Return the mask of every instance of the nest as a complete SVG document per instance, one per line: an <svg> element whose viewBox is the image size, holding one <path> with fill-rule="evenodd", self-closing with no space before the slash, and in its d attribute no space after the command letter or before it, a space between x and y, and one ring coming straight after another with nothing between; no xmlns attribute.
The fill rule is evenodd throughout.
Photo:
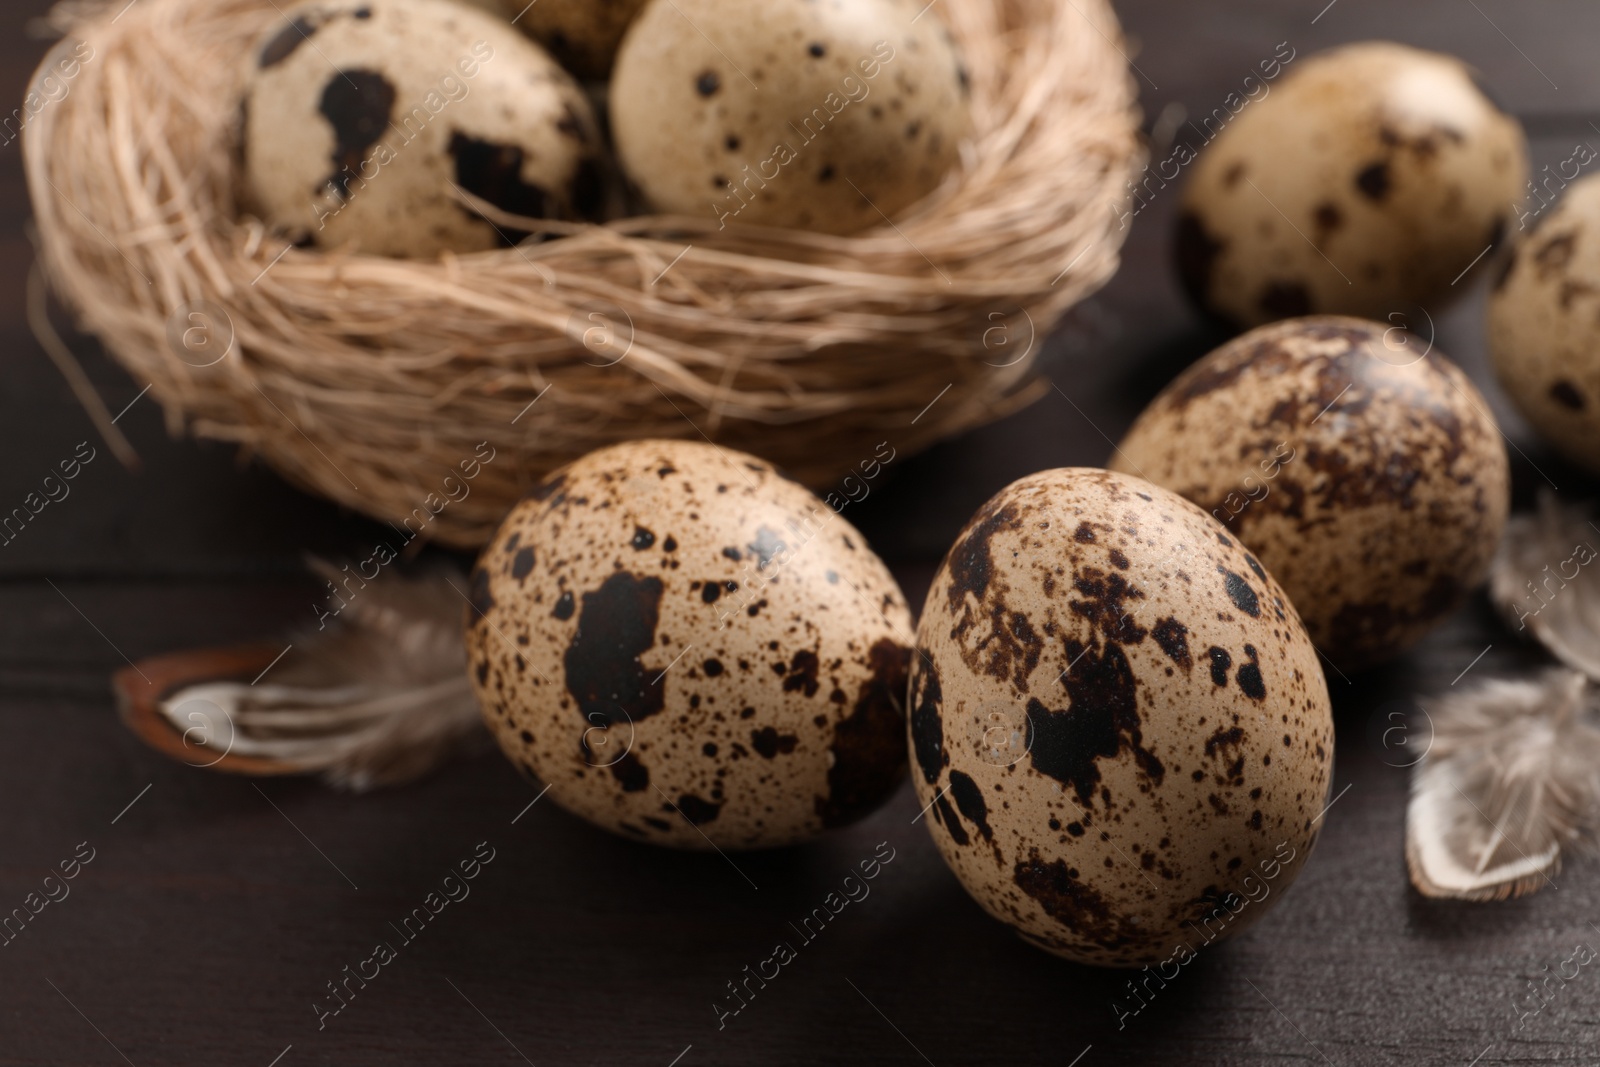
<svg viewBox="0 0 1600 1067"><path fill-rule="evenodd" d="M296 248L238 209L234 144L243 74L255 39L283 17L273 0L118 0L58 5L50 19L65 36L36 72L23 143L44 268L53 289L164 409L169 430L237 443L304 488L459 547L485 543L513 503L551 469L616 440L646 436L702 438L767 457L819 489L871 458L879 441L904 454L1028 404L1041 390L1032 367L1047 330L1116 271L1122 234L1118 208L1140 151L1135 104L1116 21L1106 0L938 0L970 69L975 137L942 187L894 222L847 238L653 215L597 225L521 224L556 236L538 243L423 262ZM92 415L114 436L98 398L86 395Z"/></svg>

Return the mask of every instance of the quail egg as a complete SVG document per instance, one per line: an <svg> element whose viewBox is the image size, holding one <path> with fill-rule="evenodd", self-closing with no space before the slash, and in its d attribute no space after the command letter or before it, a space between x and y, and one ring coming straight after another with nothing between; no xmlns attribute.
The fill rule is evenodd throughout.
<svg viewBox="0 0 1600 1067"><path fill-rule="evenodd" d="M1317 655L1284 593L1246 548L1193 504L1135 477L1097 469L1058 469L1027 476L1002 490L971 519L936 573L921 616L912 666L908 731L916 790L940 853L978 903L1038 947L1080 962L1116 966L1184 962L1210 942L1236 934L1258 920L1295 880L1315 842L1329 791L1333 736L1329 698Z"/></svg>
<svg viewBox="0 0 1600 1067"><path fill-rule="evenodd" d="M266 222L325 248L351 243L362 253L415 257L488 249L518 236L471 211L456 194L455 186L515 215L536 218L570 218L590 213L601 197L598 161L601 142L591 108L579 87L544 52L500 19L450 0L316 0L287 10L255 48L244 105L243 156L249 191Z"/></svg>
<svg viewBox="0 0 1600 1067"><path fill-rule="evenodd" d="M466 632L471 677L490 728L513 763L546 782L555 802L598 826L651 843L687 848L747 848L791 844L860 818L885 801L905 773L904 704L911 633L909 611L895 581L858 532L813 494L755 457L706 444L657 440L622 444L595 451L551 476L511 511L474 570Z"/></svg>
<svg viewBox="0 0 1600 1067"><path fill-rule="evenodd" d="M573 74L584 79L602 79L609 75L620 42L629 25L644 5L645 0L541 0L531 3L526 0L501 0L508 17L524 32L542 45Z"/></svg>
<svg viewBox="0 0 1600 1067"><path fill-rule="evenodd" d="M1455 58L1383 41L1341 47L1300 61L1263 97L1198 118L1195 126L1204 140L1190 147L1195 160L1183 197L1176 247L1181 279L1195 302L1241 327L1311 313L1346 313L1380 319L1435 304L1457 291L1451 284L1503 236L1527 181L1526 148L1521 126L1484 96L1468 67Z"/></svg>
<svg viewBox="0 0 1600 1067"><path fill-rule="evenodd" d="M1318 316L1262 326L1213 351L1178 377L1145 410L1112 455L1109 467L1148 479L1193 501L1236 534L1286 590L1317 646L1340 671L1351 671L1396 655L1420 639L1483 580L1505 524L1509 503L1509 466L1501 434L1482 397L1467 377L1426 340L1396 327L1352 318Z"/></svg>
<svg viewBox="0 0 1600 1067"><path fill-rule="evenodd" d="M1500 383L1535 430L1566 457L1594 472L1600 472L1600 175L1574 182L1552 213L1518 247L1490 300L1488 327L1491 352Z"/></svg>
<svg viewBox="0 0 1600 1067"><path fill-rule="evenodd" d="M854 0L848 5L782 0L763 5L757 17L745 0L652 0L627 32L619 53L609 95L614 139L624 169L648 200L661 212L716 218L723 226L733 222L846 235L882 223L934 190L959 157L959 146L970 130L967 76L950 35L933 12L919 20L920 0Z"/></svg>

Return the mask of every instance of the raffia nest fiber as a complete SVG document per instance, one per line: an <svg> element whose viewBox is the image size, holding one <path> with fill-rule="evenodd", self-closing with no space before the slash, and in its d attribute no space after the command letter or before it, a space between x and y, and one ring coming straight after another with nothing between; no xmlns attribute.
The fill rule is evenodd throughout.
<svg viewBox="0 0 1600 1067"><path fill-rule="evenodd" d="M169 430L240 443L299 484L375 517L396 522L461 485L462 464L479 461L466 498L448 501L423 532L455 546L485 543L513 502L549 470L606 443L641 436L707 438L770 458L813 486L825 487L889 442L901 455L1012 410L1039 395L1031 367L1044 335L1066 310L1113 275L1122 234L1115 209L1139 152L1134 97L1114 16L1105 0L939 0L970 70L975 137L943 186L901 218L850 238L678 218L635 217L603 225L544 224L555 240L425 262L295 248L237 210L234 142L242 78L257 36L284 17L274 0L116 0L58 5L50 18L65 37L34 76L42 103L22 133L44 267L56 293L165 409Z"/></svg>

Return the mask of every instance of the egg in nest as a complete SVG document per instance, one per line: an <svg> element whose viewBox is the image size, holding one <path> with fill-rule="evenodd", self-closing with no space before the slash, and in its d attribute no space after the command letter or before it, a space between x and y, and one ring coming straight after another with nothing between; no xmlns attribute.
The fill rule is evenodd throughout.
<svg viewBox="0 0 1600 1067"><path fill-rule="evenodd" d="M488 249L523 236L491 223L465 206L456 187L519 217L572 219L592 213L601 198L600 137L589 103L576 83L544 52L499 18L447 0L314 0L290 9L260 40L253 56L243 109L243 165L250 196L267 223L324 248L351 243L364 253L414 257Z"/></svg>
<svg viewBox="0 0 1600 1067"><path fill-rule="evenodd" d="M598 826L651 843L688 848L745 848L791 844L861 818L888 798L905 770L904 704L910 636L909 610L892 576L850 524L806 489L755 457L701 443L644 440L600 449L554 474L511 511L474 570L466 634L471 676L491 731L512 761L545 782L555 802Z"/></svg>
<svg viewBox="0 0 1600 1067"><path fill-rule="evenodd" d="M881 224L934 190L958 159L960 143L971 133L968 78L950 34L920 0L851 0L849 4L775 0L754 9L744 0L652 0L629 29L618 54L609 97L616 150L628 175L657 210L747 224L846 234Z"/></svg>
<svg viewBox="0 0 1600 1067"><path fill-rule="evenodd" d="M1281 589L1242 545L1193 504L1139 479L1100 469L1060 469L1031 474L1002 490L970 520L934 577L917 630L908 730L914 761L912 778L941 854L979 904L1039 947L1080 962L1121 966L1175 961L1256 922L1297 876L1316 839L1331 780L1333 734L1329 699L1316 652Z"/></svg>
<svg viewBox="0 0 1600 1067"><path fill-rule="evenodd" d="M1570 460L1600 474L1600 177L1592 176L1572 184L1556 208L1517 248L1489 301L1488 330L1491 353L1500 384L1539 434Z"/></svg>
<svg viewBox="0 0 1600 1067"><path fill-rule="evenodd" d="M1505 525L1509 504L1509 466L1503 439L1485 400L1464 374L1426 340L1402 330L1359 319L1319 315L1258 327L1210 353L1179 376L1150 403L1116 449L1108 465L1174 490L1226 525L1254 553L1288 593L1317 647L1343 672L1397 656L1443 619L1484 577Z"/></svg>
<svg viewBox="0 0 1600 1067"><path fill-rule="evenodd" d="M1184 191L1176 248L1182 282L1195 302L1240 327L1312 313L1344 313L1382 319L1441 301L1455 292L1450 284L1503 236L1527 181L1526 146L1520 125L1483 94L1466 65L1452 57L1384 41L1347 45L1300 61L1263 96L1201 118L1205 141L1191 148L1192 171Z"/></svg>

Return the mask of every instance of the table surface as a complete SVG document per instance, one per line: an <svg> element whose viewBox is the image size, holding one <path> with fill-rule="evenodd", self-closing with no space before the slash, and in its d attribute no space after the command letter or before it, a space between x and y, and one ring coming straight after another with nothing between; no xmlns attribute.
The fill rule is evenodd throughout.
<svg viewBox="0 0 1600 1067"><path fill-rule="evenodd" d="M537 791L493 751L461 762L414 786L356 798L305 780L247 780L185 768L151 752L118 724L107 680L127 657L284 633L309 621L317 590L303 557L358 558L375 537L375 524L300 493L223 446L171 439L148 396L120 419L144 462L137 474L101 454L0 556L0 911L20 906L59 862L93 852L69 890L0 951L0 1064L326 1063L745 1064L1215 1063L1482 1064L1600 1059L1600 977L1584 969L1526 1019L1527 991L1583 944L1600 945L1600 890L1595 863L1577 862L1535 897L1495 906L1427 902L1408 887L1401 846L1409 772L1383 732L1418 694L1443 689L1487 647L1476 673L1532 659L1478 599L1400 662L1347 680L1330 674L1338 734L1334 803L1312 863L1274 912L1241 938L1211 948L1133 1013L1125 974L1070 965L1029 947L979 911L936 855L908 785L865 823L805 847L738 857L744 879L719 856L661 852L596 831L547 803L522 813ZM1567 159L1577 141L1600 144L1599 6L1575 0L1526 5L1507 0L1132 2L1120 3L1150 123L1209 111L1282 41L1301 53L1382 36L1465 56L1527 124L1535 169ZM1168 190L1135 220L1121 273L1052 338L1043 366L1058 388L1029 410L905 461L851 515L895 568L914 604L965 517L1003 484L1041 467L1096 464L1158 386L1218 341L1182 301L1167 260L1175 196ZM0 146L1 506L10 508L95 432L25 325L24 283L33 259L19 149ZM1575 498L1597 487L1544 450L1492 386L1484 364L1482 268L1459 303L1434 314L1438 342L1485 387L1512 442L1517 504L1527 507L1544 474ZM882 841L895 853L870 891L721 1030L712 1001ZM483 841L496 856L471 887L321 1030L313 1003ZM24 31L45 9L45 0L3 0L2 97L15 101L45 43ZM113 413L140 392L90 338L72 343Z"/></svg>

